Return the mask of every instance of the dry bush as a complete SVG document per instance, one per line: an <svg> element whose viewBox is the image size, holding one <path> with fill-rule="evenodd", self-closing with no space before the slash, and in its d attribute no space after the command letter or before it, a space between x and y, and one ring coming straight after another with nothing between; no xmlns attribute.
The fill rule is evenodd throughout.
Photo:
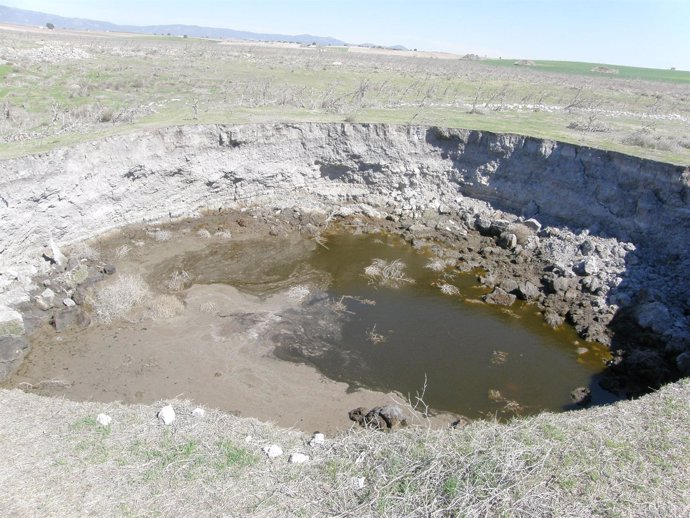
<svg viewBox="0 0 690 518"><path fill-rule="evenodd" d="M534 235L534 231L529 227L521 223L516 223L511 225L509 231L515 235L517 239L517 244L524 245L528 243L530 237Z"/></svg>
<svg viewBox="0 0 690 518"><path fill-rule="evenodd" d="M79 260L84 259L91 261L99 260L100 256L100 251L94 248L88 244L84 242L79 242L71 246L70 252L70 256Z"/></svg>
<svg viewBox="0 0 690 518"><path fill-rule="evenodd" d="M111 283L99 290L96 295L94 301L94 308L97 320L104 323L111 323L126 316L134 309L138 307L143 306L145 302L151 298L151 293L148 286L140 275L130 274L124 274L119 276Z"/></svg>
<svg viewBox="0 0 690 518"><path fill-rule="evenodd" d="M290 288L287 294L290 299L295 301L302 302L310 295L310 290L308 286L302 285L298 285Z"/></svg>
<svg viewBox="0 0 690 518"><path fill-rule="evenodd" d="M454 264L454 261L450 259L432 258L426 263L425 268L435 272L441 272Z"/></svg>
<svg viewBox="0 0 690 518"><path fill-rule="evenodd" d="M97 116L97 121L101 123L105 123L110 122L113 120L113 116L114 116L112 109L108 108L103 108Z"/></svg>
<svg viewBox="0 0 690 518"><path fill-rule="evenodd" d="M451 284L445 283L441 283L443 284L438 285L438 287L443 294L448 295L458 295L460 294L460 290L455 286Z"/></svg>
<svg viewBox="0 0 690 518"><path fill-rule="evenodd" d="M180 314L184 311L184 305L176 296L163 294L154 297L147 305L147 316L155 320L163 320L172 318Z"/></svg>
<svg viewBox="0 0 690 518"><path fill-rule="evenodd" d="M386 287L398 288L406 284L413 284L415 281L405 275L405 271L406 267L405 263L398 259L391 261L387 261L383 259L375 258L371 265L367 266L364 271L365 276L369 279L370 284Z"/></svg>
<svg viewBox="0 0 690 518"><path fill-rule="evenodd" d="M217 238L224 239L228 240L232 238L232 234L230 231L226 230L219 230L212 235Z"/></svg>
<svg viewBox="0 0 690 518"><path fill-rule="evenodd" d="M169 240L172 238L172 234L170 231L166 230L155 230L157 231L153 232L152 236L156 241L160 242L164 242Z"/></svg>
<svg viewBox="0 0 690 518"><path fill-rule="evenodd" d="M366 340L373 344L378 344L383 343L387 340L386 336L376 331L376 323L374 326L366 331Z"/></svg>
<svg viewBox="0 0 690 518"><path fill-rule="evenodd" d="M120 246L115 250L115 256L118 258L123 258L127 256L131 250L131 246L127 245L128 244L124 244Z"/></svg>
<svg viewBox="0 0 690 518"><path fill-rule="evenodd" d="M218 310L217 306L214 302L206 301L200 304L198 308L198 311L202 313L211 314L216 314Z"/></svg>
<svg viewBox="0 0 690 518"><path fill-rule="evenodd" d="M671 137L664 137L659 135L655 135L650 131L644 129L635 132L623 138L621 143L628 145L635 146L647 149L651 149L667 151L676 151L679 147L677 142Z"/></svg>
<svg viewBox="0 0 690 518"><path fill-rule="evenodd" d="M164 284L167 289L171 291L180 291L184 289L186 285L190 282L191 278L189 274L183 270L173 272L168 280Z"/></svg>

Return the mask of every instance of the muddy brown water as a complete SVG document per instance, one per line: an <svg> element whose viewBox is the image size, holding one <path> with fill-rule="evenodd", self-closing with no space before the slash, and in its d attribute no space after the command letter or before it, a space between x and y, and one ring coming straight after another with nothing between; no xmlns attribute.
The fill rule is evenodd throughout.
<svg viewBox="0 0 690 518"><path fill-rule="evenodd" d="M432 410L475 418L489 415L501 417L569 408L569 392L577 386L592 386L603 368L608 349L598 344L581 342L570 327L554 330L546 326L534 307L518 302L509 309L484 304L479 299L487 290L478 284L476 273L456 273L451 266L437 272L429 268L430 252L417 250L394 235L334 233L319 243L301 236L242 239L203 239L190 232L162 243L152 240L118 262L118 275L135 271L151 286L162 291L174 274L184 272L184 283L172 292L184 303L184 309L173 318L155 320L139 317L61 334L46 329L35 337L32 352L8 385L79 399L148 403L172 397L191 398L202 404L310 431L317 429L331 431L348 427L347 410L357 406L373 406L395 399L416 402L419 395ZM403 275L415 281L383 286L364 273L374 260L401 261L405 266ZM613 396L595 387L594 403L611 402ZM443 294L440 285L456 286L458 293Z"/></svg>

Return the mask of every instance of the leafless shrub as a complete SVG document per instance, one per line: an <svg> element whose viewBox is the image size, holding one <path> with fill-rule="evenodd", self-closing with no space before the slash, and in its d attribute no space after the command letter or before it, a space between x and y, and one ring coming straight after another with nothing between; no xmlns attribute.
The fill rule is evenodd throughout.
<svg viewBox="0 0 690 518"><path fill-rule="evenodd" d="M596 72L610 74L617 74L619 73L619 69L614 68L605 66L596 66L591 69L591 71Z"/></svg>
<svg viewBox="0 0 690 518"><path fill-rule="evenodd" d="M674 151L678 149L678 144L672 137L664 137L659 135L655 135L648 131L639 130L623 138L621 143L628 145L635 146L648 149L652 149L668 151Z"/></svg>
<svg viewBox="0 0 690 518"><path fill-rule="evenodd" d="M598 119L599 115L597 113L593 113L588 116L586 120L573 121L568 124L566 128L584 132L594 132L603 133L610 132L611 128L605 124L601 123Z"/></svg>

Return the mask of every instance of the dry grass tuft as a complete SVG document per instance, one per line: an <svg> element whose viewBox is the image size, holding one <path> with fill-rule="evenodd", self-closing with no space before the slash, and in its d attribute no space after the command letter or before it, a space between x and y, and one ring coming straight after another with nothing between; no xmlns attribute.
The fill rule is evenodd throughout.
<svg viewBox="0 0 690 518"><path fill-rule="evenodd" d="M164 284L167 289L174 292L181 291L190 283L191 278L189 274L183 270L172 272L170 277L166 280Z"/></svg>
<svg viewBox="0 0 690 518"><path fill-rule="evenodd" d="M442 272L453 265L454 261L449 259L433 258L426 263L425 268L435 272Z"/></svg>
<svg viewBox="0 0 690 518"><path fill-rule="evenodd" d="M115 250L115 256L119 259L126 257L132 249L131 246L127 245L128 244L124 244L120 246Z"/></svg>
<svg viewBox="0 0 690 518"><path fill-rule="evenodd" d="M405 275L406 264L399 259L390 262L379 258L373 260L372 264L366 267L363 274L369 279L370 284L386 287L394 288L398 288L406 284L413 284L415 281Z"/></svg>
<svg viewBox="0 0 690 518"><path fill-rule="evenodd" d="M211 314L216 314L218 310L217 306L214 302L206 301L200 304L198 308L198 311L202 313Z"/></svg>
<svg viewBox="0 0 690 518"><path fill-rule="evenodd" d="M152 295L147 285L140 275L128 274L124 274L119 276L111 283L105 286L97 292L94 301L94 308L97 320L104 323L110 323L114 321L125 317L134 309L143 305Z"/></svg>
<svg viewBox="0 0 690 518"><path fill-rule="evenodd" d="M378 344L386 342L387 338L386 336L376 331L376 323L374 326L366 331L366 337L369 342L373 344Z"/></svg>
<svg viewBox="0 0 690 518"><path fill-rule="evenodd" d="M70 256L79 260L86 259L84 260L94 261L100 259L100 251L94 248L88 244L84 242L78 242L73 245L70 250Z"/></svg>
<svg viewBox="0 0 690 518"><path fill-rule="evenodd" d="M452 296L460 294L460 290L455 286L447 283L443 283L438 285L438 287L443 294Z"/></svg>
<svg viewBox="0 0 690 518"><path fill-rule="evenodd" d="M151 234L155 241L162 242L169 241L172 237L172 232L167 230L157 230Z"/></svg>
<svg viewBox="0 0 690 518"><path fill-rule="evenodd" d="M172 295L163 294L153 297L147 304L147 308L146 315L153 320L164 320L172 318L180 314L184 311L184 304L176 297Z"/></svg>

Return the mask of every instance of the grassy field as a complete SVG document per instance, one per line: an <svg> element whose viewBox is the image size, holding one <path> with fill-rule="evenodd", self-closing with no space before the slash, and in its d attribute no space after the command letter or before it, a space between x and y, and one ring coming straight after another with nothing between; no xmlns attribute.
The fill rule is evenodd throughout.
<svg viewBox="0 0 690 518"><path fill-rule="evenodd" d="M342 48L325 48L217 42L208 40L108 34L2 31L0 50L0 107L0 159L136 129L194 123L247 123L267 121L329 121L411 123L511 132L567 141L681 164L690 163L690 83L684 80L688 73L617 67L618 74L592 72L592 64L536 62L534 66L514 66L510 60L479 61L435 58L433 54L384 52L361 53Z"/></svg>
<svg viewBox="0 0 690 518"><path fill-rule="evenodd" d="M596 63L538 60L530 61L510 59L486 59L479 62L489 65L509 68L522 65L536 71L582 76L600 77L613 76L624 79L669 82L690 85L690 71L685 71L669 69L658 69L635 67Z"/></svg>

